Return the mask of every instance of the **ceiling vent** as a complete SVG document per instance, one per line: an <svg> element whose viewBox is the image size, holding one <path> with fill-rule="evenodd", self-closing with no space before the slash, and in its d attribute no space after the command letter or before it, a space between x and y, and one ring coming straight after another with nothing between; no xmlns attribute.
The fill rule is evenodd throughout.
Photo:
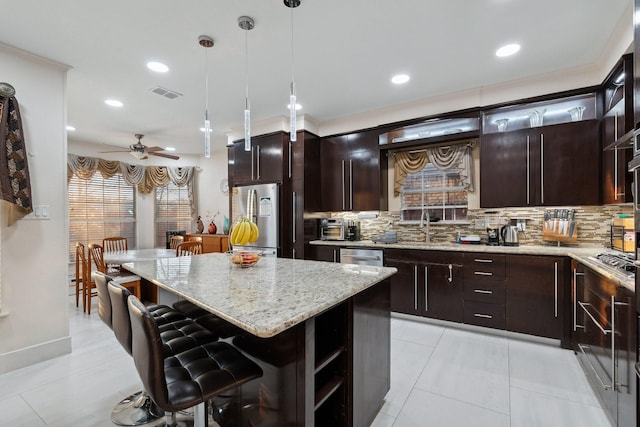
<svg viewBox="0 0 640 427"><path fill-rule="evenodd" d="M177 98L183 96L183 94L158 86L149 90L151 91L151 92L172 100Z"/></svg>

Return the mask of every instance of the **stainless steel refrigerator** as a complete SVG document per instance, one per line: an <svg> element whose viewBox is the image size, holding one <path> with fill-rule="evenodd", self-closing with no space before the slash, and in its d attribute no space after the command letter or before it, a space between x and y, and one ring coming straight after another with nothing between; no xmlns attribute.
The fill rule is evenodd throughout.
<svg viewBox="0 0 640 427"><path fill-rule="evenodd" d="M247 217L253 221L258 226L260 234L258 240L251 244L245 245L255 248L263 249L265 255L277 256L280 248L279 235L279 184L262 184L256 185L234 187L233 192L233 206L235 221L238 216Z"/></svg>

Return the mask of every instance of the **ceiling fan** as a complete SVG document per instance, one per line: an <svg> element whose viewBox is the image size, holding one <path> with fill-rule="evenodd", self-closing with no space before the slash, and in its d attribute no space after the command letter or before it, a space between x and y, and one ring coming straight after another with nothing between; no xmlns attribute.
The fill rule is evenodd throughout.
<svg viewBox="0 0 640 427"><path fill-rule="evenodd" d="M148 159L148 155L150 155L167 158L175 160L179 160L179 156L159 152L165 150L160 147L156 146L152 147L148 147L142 144L141 139L145 136L142 134L134 134L135 138L138 140L136 144L129 145L129 150L104 151L100 153L128 152L133 156L139 160Z"/></svg>

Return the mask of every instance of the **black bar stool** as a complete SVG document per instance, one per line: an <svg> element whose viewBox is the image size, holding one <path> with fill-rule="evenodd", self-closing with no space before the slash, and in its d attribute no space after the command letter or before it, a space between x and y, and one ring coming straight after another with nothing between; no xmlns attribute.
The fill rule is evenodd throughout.
<svg viewBox="0 0 640 427"><path fill-rule="evenodd" d="M204 411L196 411L196 418L200 413L203 420L195 419L196 423L200 422L206 427L207 417L206 405L209 400L228 390L234 389L243 384L262 375L262 370L254 363L229 344L212 340L182 352L169 354L164 350L160 330L155 319L143 304L132 295L128 300L128 304L133 340L133 359L143 384L158 406L173 415L168 425L175 423L175 412L196 406L204 406Z"/></svg>

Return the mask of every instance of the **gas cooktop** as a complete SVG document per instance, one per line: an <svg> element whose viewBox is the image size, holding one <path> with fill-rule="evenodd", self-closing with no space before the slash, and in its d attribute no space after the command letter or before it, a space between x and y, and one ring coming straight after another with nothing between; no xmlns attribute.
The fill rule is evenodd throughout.
<svg viewBox="0 0 640 427"><path fill-rule="evenodd" d="M625 274L630 277L633 277L635 273L635 258L633 254L629 254L614 252L604 252L589 258L605 266Z"/></svg>

